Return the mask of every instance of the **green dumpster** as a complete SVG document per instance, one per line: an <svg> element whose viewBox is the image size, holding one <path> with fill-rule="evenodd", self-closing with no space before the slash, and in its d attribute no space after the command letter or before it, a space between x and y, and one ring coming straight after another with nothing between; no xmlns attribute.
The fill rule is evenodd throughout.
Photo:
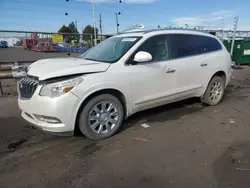
<svg viewBox="0 0 250 188"><path fill-rule="evenodd" d="M236 39L234 44L234 48L233 52L232 59L235 63L239 65L250 64L250 40L240 39ZM230 52L231 48L232 40L230 39L228 40L224 40L224 42L223 42L228 51Z"/></svg>

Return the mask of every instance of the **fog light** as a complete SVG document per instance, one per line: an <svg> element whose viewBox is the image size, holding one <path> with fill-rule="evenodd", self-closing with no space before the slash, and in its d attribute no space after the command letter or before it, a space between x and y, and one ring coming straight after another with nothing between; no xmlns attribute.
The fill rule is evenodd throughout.
<svg viewBox="0 0 250 188"><path fill-rule="evenodd" d="M62 122L58 119L54 117L44 116L42 116L44 120L45 121L49 123L57 124Z"/></svg>
<svg viewBox="0 0 250 188"><path fill-rule="evenodd" d="M44 121L43 117L40 115L34 114L35 117L40 121Z"/></svg>
<svg viewBox="0 0 250 188"><path fill-rule="evenodd" d="M25 112L25 115L32 119L34 118L29 114L30 113Z"/></svg>
<svg viewBox="0 0 250 188"><path fill-rule="evenodd" d="M34 114L35 117L40 121L44 121L48 123L54 124L58 124L62 122L57 118L53 117L45 116Z"/></svg>

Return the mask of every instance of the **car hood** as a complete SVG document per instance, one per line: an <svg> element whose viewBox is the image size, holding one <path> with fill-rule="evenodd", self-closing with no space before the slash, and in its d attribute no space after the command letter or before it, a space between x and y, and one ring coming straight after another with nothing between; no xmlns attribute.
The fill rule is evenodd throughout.
<svg viewBox="0 0 250 188"><path fill-rule="evenodd" d="M77 74L88 73L104 72L109 68L110 64L110 63L97 62L95 61L87 60L79 58L56 58L54 59L46 59L37 61L30 65L27 74L31 76L34 76L39 78L39 80L44 80L52 78Z"/></svg>

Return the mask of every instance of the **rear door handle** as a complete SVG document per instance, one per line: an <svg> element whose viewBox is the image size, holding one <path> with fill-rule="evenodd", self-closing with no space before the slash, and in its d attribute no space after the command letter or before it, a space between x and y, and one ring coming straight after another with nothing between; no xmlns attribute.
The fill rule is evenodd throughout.
<svg viewBox="0 0 250 188"><path fill-rule="evenodd" d="M207 63L203 63L199 66L203 67L207 66Z"/></svg>
<svg viewBox="0 0 250 188"><path fill-rule="evenodd" d="M170 68L168 69L167 69L166 73L172 73L176 72L176 70L171 68Z"/></svg>

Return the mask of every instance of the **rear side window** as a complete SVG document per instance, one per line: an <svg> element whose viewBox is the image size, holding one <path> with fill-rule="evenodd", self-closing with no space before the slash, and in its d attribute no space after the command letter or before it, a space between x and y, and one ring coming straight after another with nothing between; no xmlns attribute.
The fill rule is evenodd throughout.
<svg viewBox="0 0 250 188"><path fill-rule="evenodd" d="M222 49L222 46L221 45L215 38L203 36L195 35L194 38L194 44L196 47L198 53L200 54L210 52L216 51Z"/></svg>
<svg viewBox="0 0 250 188"><path fill-rule="evenodd" d="M196 49L194 45L194 39L192 35L178 34L172 34L170 35L169 35L171 47L171 50L172 58L180 58L195 55L197 54Z"/></svg>
<svg viewBox="0 0 250 188"><path fill-rule="evenodd" d="M222 49L222 48L219 42L215 39L211 37L202 36L198 35L182 34L172 34L170 35L169 35L171 50L171 54L173 59L177 58L181 58L190 56L197 55L209 52L216 51Z"/></svg>

